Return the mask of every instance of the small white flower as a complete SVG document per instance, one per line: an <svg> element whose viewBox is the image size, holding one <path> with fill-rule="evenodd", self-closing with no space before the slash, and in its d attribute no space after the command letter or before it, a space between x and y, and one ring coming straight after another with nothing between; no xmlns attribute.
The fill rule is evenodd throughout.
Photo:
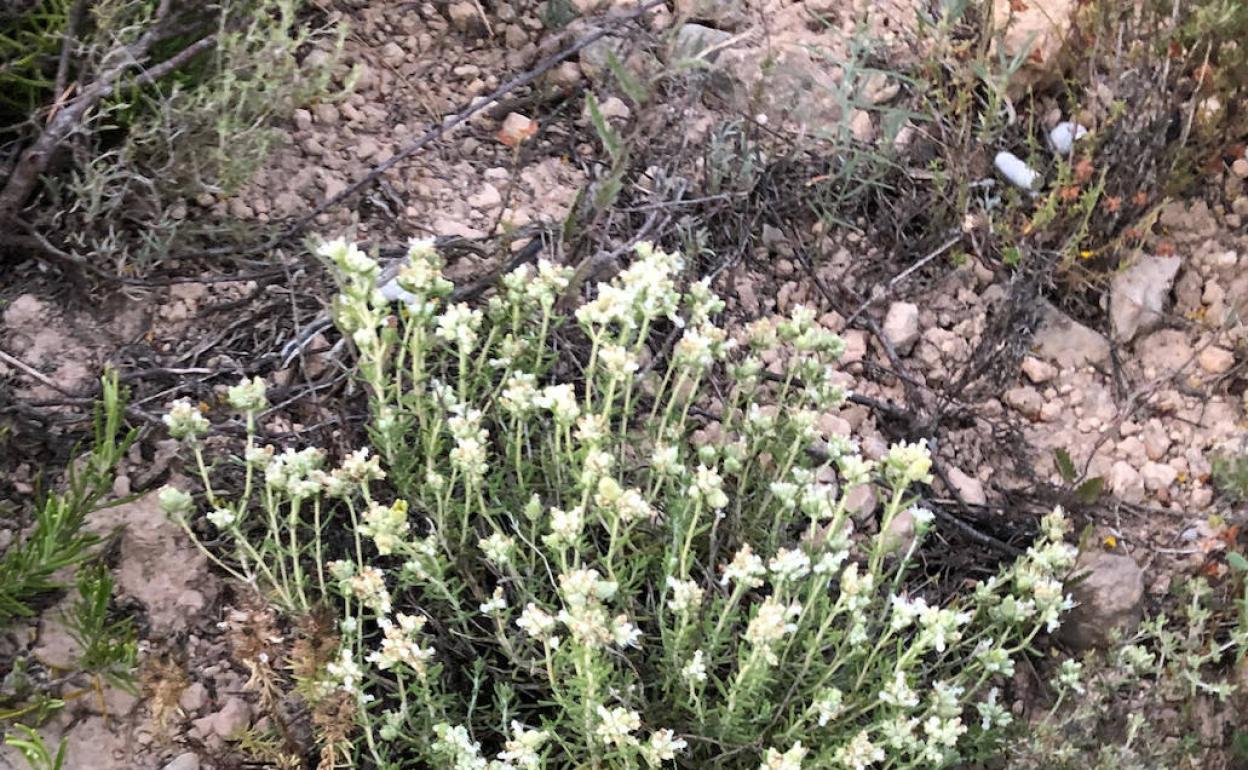
<svg viewBox="0 0 1248 770"><path fill-rule="evenodd" d="M515 539L498 532L495 532L488 537L478 541L478 546L485 555L488 560L499 566L504 566L508 564L515 549Z"/></svg>
<svg viewBox="0 0 1248 770"><path fill-rule="evenodd" d="M225 508L218 508L208 513L206 517L217 529L222 530L228 529L236 523L237 517L233 511Z"/></svg>
<svg viewBox="0 0 1248 770"><path fill-rule="evenodd" d="M731 582L750 588L756 588L763 584L762 576L766 575L766 569L761 558L754 554L750 545L746 543L740 548L730 564L723 568L722 586Z"/></svg>
<svg viewBox="0 0 1248 770"><path fill-rule="evenodd" d="M664 761L675 760L676 754L687 747L687 741L677 738L671 729L661 729L652 733L647 745L643 747L643 756L648 764L653 767L660 765Z"/></svg>
<svg viewBox="0 0 1248 770"><path fill-rule="evenodd" d="M187 438L194 439L207 433L211 426L198 407L188 399L179 399L171 403L169 411L162 419L168 429L170 436L178 439Z"/></svg>
<svg viewBox="0 0 1248 770"><path fill-rule="evenodd" d="M811 562L806 553L798 549L781 548L771 560L768 567L776 581L777 585L789 581L798 580L810 573Z"/></svg>
<svg viewBox="0 0 1248 770"><path fill-rule="evenodd" d="M713 468L709 468L704 465L699 465L694 474L694 481L688 488L688 493L691 498L705 502L711 508L717 510L724 508L728 505L729 500L722 488L723 480L719 473Z"/></svg>
<svg viewBox="0 0 1248 770"><path fill-rule="evenodd" d="M229 387L227 391L227 400L232 408L245 413L259 412L268 406L266 394L266 383L261 377L257 376L249 380L245 378L237 385Z"/></svg>
<svg viewBox="0 0 1248 770"><path fill-rule="evenodd" d="M845 711L843 692L833 687L823 692L811 706L817 717L817 725L823 727L837 719Z"/></svg>
<svg viewBox="0 0 1248 770"><path fill-rule="evenodd" d="M347 644L340 648L338 660L327 663L326 670L334 686L357 696L362 695L362 689L363 671L359 664L355 662L351 649Z"/></svg>
<svg viewBox="0 0 1248 770"><path fill-rule="evenodd" d="M500 403L507 412L513 415L525 415L537 406L538 392L535 385L536 381L535 375L525 372L515 372L509 377L500 394Z"/></svg>
<svg viewBox="0 0 1248 770"><path fill-rule="evenodd" d="M516 621L516 625L531 637L540 641L549 641L557 627L558 622L556 618L540 608L530 601L526 606L521 615Z"/></svg>
<svg viewBox="0 0 1248 770"><path fill-rule="evenodd" d="M360 567L358 572L347 580L351 594L378 615L387 615L391 608L391 597L385 584L384 575L379 569L369 566Z"/></svg>
<svg viewBox="0 0 1248 770"><path fill-rule="evenodd" d="M771 649L771 645L797 630L797 625L790 620L801 615L801 605L795 601L786 606L776 600L774 596L769 596L758 609L754 617L750 620L745 633L745 639L762 651L767 661L773 665L778 661Z"/></svg>
<svg viewBox="0 0 1248 770"><path fill-rule="evenodd" d="M681 676L692 686L703 683L707 681L707 670L704 657L705 658L703 650L699 649L694 651L690 659L681 669Z"/></svg>
<svg viewBox="0 0 1248 770"><path fill-rule="evenodd" d="M364 484L370 481L385 479L385 473L380 466L380 458L376 455L372 455L369 448L365 447L352 452L344 459L340 468L343 478L347 481L357 484Z"/></svg>
<svg viewBox="0 0 1248 770"><path fill-rule="evenodd" d="M618 582L604 579L596 569L578 569L558 576L559 590L566 604L571 607L580 607L590 603L598 603L610 600L618 590Z"/></svg>
<svg viewBox="0 0 1248 770"><path fill-rule="evenodd" d="M882 748L872 743L866 731L862 730L847 744L838 749L835 755L836 761L850 770L865 770L875 764L885 760L885 752Z"/></svg>
<svg viewBox="0 0 1248 770"><path fill-rule="evenodd" d="M491 599L479 605L479 609L482 614L488 615L492 615L500 613L508 607L507 602L502 587L500 586L494 589Z"/></svg>
<svg viewBox="0 0 1248 770"><path fill-rule="evenodd" d="M920 701L919 696L909 687L905 673L901 668L894 669L893 679L878 693L879 700L884 704L903 709L912 709L918 706Z"/></svg>
<svg viewBox="0 0 1248 770"><path fill-rule="evenodd" d="M399 548L410 526L407 520L407 504L405 500L397 500L391 505L387 507L374 502L364 513L363 519L357 528L360 534L373 540L379 554L384 556L392 554Z"/></svg>
<svg viewBox="0 0 1248 770"><path fill-rule="evenodd" d="M655 448L651 457L651 464L654 471L662 475L680 476L684 474L686 469L680 462L680 455L678 447L674 445L659 444Z"/></svg>
<svg viewBox="0 0 1248 770"><path fill-rule="evenodd" d="M640 717L638 713L623 707L616 707L609 709L599 704L597 711L600 721L595 733L607 745L633 745L637 743L637 739L631 734L640 728Z"/></svg>
<svg viewBox="0 0 1248 770"><path fill-rule="evenodd" d="M915 483L930 483L932 479L931 474L932 460L925 439L913 443L901 442L891 446L882 461L885 480L897 487L903 487Z"/></svg>
<svg viewBox="0 0 1248 770"><path fill-rule="evenodd" d="M638 647L642 632L638 627L629 621L627 615L621 614L615 617L612 623L611 631L613 643L619 648Z"/></svg>
<svg viewBox="0 0 1248 770"><path fill-rule="evenodd" d="M599 360L602 366L609 376L613 378L623 378L631 375L639 370L640 364L636 357L624 347L619 345L610 344L603 346L599 353Z"/></svg>
<svg viewBox="0 0 1248 770"><path fill-rule="evenodd" d="M552 508L550 514L550 534L546 537L553 546L570 545L578 539L584 525L584 510L578 506L566 511L556 508Z"/></svg>
<svg viewBox="0 0 1248 770"><path fill-rule="evenodd" d="M505 742L503 751L498 754L498 759L505 763L513 763L515 767L525 770L537 770L541 765L540 750L550 738L550 733L544 730L530 729L515 720L511 722L512 737Z"/></svg>
<svg viewBox="0 0 1248 770"><path fill-rule="evenodd" d="M1058 669L1057 680L1058 684L1063 688L1071 690L1078 694L1083 694L1085 690L1082 680L1083 663L1073 660L1065 660Z"/></svg>
<svg viewBox="0 0 1248 770"><path fill-rule="evenodd" d="M420 645L421 632L428 619L423 616L416 616L400 613L396 615L397 624L386 617L380 618L378 622L384 633L380 649L369 654L366 660L376 664L379 669L388 670L399 665L405 665L422 678L427 675L428 664L436 655L433 647Z"/></svg>
<svg viewBox="0 0 1248 770"><path fill-rule="evenodd" d="M437 337L457 345L461 353L471 352L476 346L478 339L478 330L484 320L482 311L473 309L463 303L458 303L447 308L445 312L437 318L435 332Z"/></svg>
<svg viewBox="0 0 1248 770"><path fill-rule="evenodd" d="M798 741L789 749L783 753L774 748L769 748L765 754L763 762L758 770L801 770L803 760L809 751Z"/></svg>
<svg viewBox="0 0 1248 770"><path fill-rule="evenodd" d="M580 408L577 402L574 390L572 385L564 383L546 386L534 398L533 403L539 408L546 409L550 411L559 425L566 426L572 425L580 414Z"/></svg>
<svg viewBox="0 0 1248 770"><path fill-rule="evenodd" d="M166 485L158 492L158 501L161 508L166 514L176 518L184 516L193 510L194 503L191 495L173 486Z"/></svg>
<svg viewBox="0 0 1248 770"><path fill-rule="evenodd" d="M695 610L700 606L704 596L704 590L694 580L679 580L669 575L666 580L666 585L672 592L667 602L668 608L674 612L682 613Z"/></svg>

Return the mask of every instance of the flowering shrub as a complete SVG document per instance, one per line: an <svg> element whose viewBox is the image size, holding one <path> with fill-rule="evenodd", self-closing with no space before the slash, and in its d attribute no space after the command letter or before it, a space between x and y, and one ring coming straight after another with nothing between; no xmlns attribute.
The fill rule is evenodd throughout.
<svg viewBox="0 0 1248 770"><path fill-rule="evenodd" d="M394 286L378 287L379 265L353 245L337 240L320 247L341 277L334 319L359 352L359 375L369 392L371 448L362 448L331 469L320 449L278 451L247 441L242 496L230 501L216 494L197 446L208 516L234 551L221 565L297 613L328 603L340 610L338 653L304 688L310 698L348 698L356 704L360 736L327 748L327 765L349 762L357 751L378 767L555 768L725 767L776 770L811 768L943 767L990 749L1011 714L999 703L996 685L1011 676L1016 658L1070 606L1059 579L1074 561L1060 511L1044 519L1042 539L1013 566L945 603L914 589L905 579L933 516L913 503L912 485L929 482L931 461L924 444L897 444L878 460L864 459L853 441L818 430L819 416L841 408L848 395L835 363L845 344L800 307L783 323L758 322L737 340L714 323L723 306L704 280L681 289L682 258L642 244L634 262L568 319L555 311L571 272L546 262L512 272L484 308L451 303L439 256L428 243L414 243ZM880 536L855 536L846 492L867 483L881 491ZM228 394L251 427L264 404L263 383L252 380ZM174 405L169 429L193 442L207 427L192 408ZM165 493L170 511L184 519L197 502L176 489ZM760 356L765 350L782 350L781 364L767 372ZM669 356L652 352L665 336L675 340Z"/></svg>

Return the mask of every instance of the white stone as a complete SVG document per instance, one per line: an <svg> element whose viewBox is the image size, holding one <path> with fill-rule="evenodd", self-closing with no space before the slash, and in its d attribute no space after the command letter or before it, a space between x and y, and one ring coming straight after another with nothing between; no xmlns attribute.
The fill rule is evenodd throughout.
<svg viewBox="0 0 1248 770"><path fill-rule="evenodd" d="M976 478L967 474L955 467L950 466L947 471L950 483L962 501L970 505L977 505L981 506L987 504L987 497L982 483Z"/></svg>
<svg viewBox="0 0 1248 770"><path fill-rule="evenodd" d="M995 156L994 165L1004 178L1015 186L1028 191L1036 191L1041 185L1043 180L1041 174L1030 167L1027 163L1010 152L1002 151Z"/></svg>
<svg viewBox="0 0 1248 770"><path fill-rule="evenodd" d="M1049 133L1049 142L1054 153L1060 156L1066 156L1071 153L1076 142L1087 134L1087 129L1083 126L1070 121L1064 121L1057 124Z"/></svg>
<svg viewBox="0 0 1248 770"><path fill-rule="evenodd" d="M1057 369L1051 364L1038 358L1032 356L1028 356L1023 359L1021 366L1022 371L1029 381L1035 384L1040 384L1048 382L1054 378L1057 374Z"/></svg>
<svg viewBox="0 0 1248 770"><path fill-rule="evenodd" d="M1130 463L1120 460L1113 464L1108 475L1108 485L1110 490L1125 502L1138 504L1144 500L1145 494L1145 485L1139 473Z"/></svg>
<svg viewBox="0 0 1248 770"><path fill-rule="evenodd" d="M495 186L487 182L483 184L479 191L475 194L469 197L467 201L469 205L477 209L489 210L500 206L502 202L502 196Z"/></svg>
<svg viewBox="0 0 1248 770"><path fill-rule="evenodd" d="M919 311L917 305L907 302L895 302L889 307L882 330L885 337L899 353L907 353L917 340L919 336Z"/></svg>
<svg viewBox="0 0 1248 770"><path fill-rule="evenodd" d="M1177 478L1177 472L1171 465L1150 461L1144 464L1140 471L1140 476L1146 489L1153 492L1169 488Z"/></svg>
<svg viewBox="0 0 1248 770"><path fill-rule="evenodd" d="M1034 388L1023 386L1008 389L1003 395L1003 399L1006 404L1032 420L1040 419L1045 401Z"/></svg>
<svg viewBox="0 0 1248 770"><path fill-rule="evenodd" d="M1216 346L1209 346L1199 353L1197 359L1201 368L1208 373L1218 375L1228 371L1235 365L1235 356L1233 352L1224 348Z"/></svg>
<svg viewBox="0 0 1248 770"><path fill-rule="evenodd" d="M1103 335L1075 321L1047 302L1042 305L1043 313L1041 324L1033 336L1036 355L1056 363L1062 369L1077 369L1092 364L1108 363L1110 356L1110 345Z"/></svg>
<svg viewBox="0 0 1248 770"><path fill-rule="evenodd" d="M1115 276L1111 283L1110 314L1114 339L1123 343L1131 341L1139 332L1152 330L1161 322L1165 305L1178 273L1181 263L1178 257L1145 256L1140 259L1126 270Z"/></svg>
<svg viewBox="0 0 1248 770"><path fill-rule="evenodd" d="M191 752L186 752L179 755L163 766L162 770L200 770L201 765L199 757L195 754Z"/></svg>

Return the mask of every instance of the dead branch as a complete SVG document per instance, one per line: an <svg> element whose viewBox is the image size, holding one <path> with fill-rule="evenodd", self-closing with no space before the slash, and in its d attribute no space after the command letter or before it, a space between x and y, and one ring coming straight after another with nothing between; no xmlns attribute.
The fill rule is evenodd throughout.
<svg viewBox="0 0 1248 770"><path fill-rule="evenodd" d="M125 84L125 79L136 69L141 71L130 83L137 86L150 84L214 45L217 37L211 34L191 44L169 58L150 67L144 67L154 45L167 37L164 26L169 17L171 0L162 0L147 30L134 42L108 51L101 59L107 65L90 80L78 84L76 96L66 101L49 119L34 141L20 154L0 193L0 226L11 225L34 191L41 176L45 174L56 152L70 136L82 129L88 114L106 96ZM72 45L76 26L71 19L58 69L58 86L62 79L67 79L69 51ZM67 85L55 94L59 100L72 86ZM46 248L41 250L45 255L49 253Z"/></svg>

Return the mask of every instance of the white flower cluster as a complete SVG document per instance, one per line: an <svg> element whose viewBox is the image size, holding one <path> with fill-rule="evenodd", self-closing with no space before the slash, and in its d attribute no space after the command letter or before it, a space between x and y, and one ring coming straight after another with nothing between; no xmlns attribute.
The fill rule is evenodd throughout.
<svg viewBox="0 0 1248 770"><path fill-rule="evenodd" d="M637 259L608 284L598 284L598 296L575 311L577 320L586 326L603 326L616 325L630 330L659 317L666 317L678 323L682 322L676 312L679 306L680 294L675 285L675 278L683 266L683 259L677 254L666 253L642 242L635 247Z"/></svg>
<svg viewBox="0 0 1248 770"><path fill-rule="evenodd" d="M399 665L405 666L423 679L428 673L428 665L435 655L434 647L421 645L422 630L428 619L422 615L410 615L398 613L392 621L388 616L379 618L378 623L384 634L380 648L370 653L366 659L382 670L388 670Z"/></svg>
<svg viewBox="0 0 1248 770"><path fill-rule="evenodd" d="M666 580L666 584L671 593L667 603L669 609L677 613L690 613L696 611L701 605L705 591L695 580L679 580L669 575Z"/></svg>
<svg viewBox="0 0 1248 770"><path fill-rule="evenodd" d="M520 266L503 277L502 281L508 300L514 307L523 308L534 303L548 312L570 283L574 270L554 264L542 258L535 268L527 264Z"/></svg>
<svg viewBox="0 0 1248 770"><path fill-rule="evenodd" d="M447 425L456 444L450 451L451 466L461 472L472 483L479 482L488 470L488 431L481 427L482 414L479 410L467 408L457 404L451 408L452 415L447 420Z"/></svg>
<svg viewBox="0 0 1248 770"><path fill-rule="evenodd" d="M278 455L274 456L265 468L265 481L269 488L275 491L284 492L292 498L308 498L319 494L323 490L325 474L320 471L325 458L323 451L315 447L309 447L298 451L288 448Z"/></svg>
<svg viewBox="0 0 1248 770"><path fill-rule="evenodd" d="M357 567L352 561L338 560L329 563L328 567L331 575L338 583L339 589L343 594L354 598L379 616L388 615L391 609L391 597L385 581L384 573L380 569L370 566Z"/></svg>
<svg viewBox="0 0 1248 770"><path fill-rule="evenodd" d="M191 400L183 398L172 402L168 412L161 418L167 427L170 436L177 439L194 439L207 433L210 428L210 424L201 411Z"/></svg>
<svg viewBox="0 0 1248 770"><path fill-rule="evenodd" d="M580 408L577 402L575 392L571 384L563 383L546 386L532 398L532 404L539 408L549 410L558 425L566 427L572 425L580 414Z"/></svg>
<svg viewBox="0 0 1248 770"><path fill-rule="evenodd" d="M391 290L395 296L387 298L401 300L411 312L427 317L433 314L437 301L451 293L454 286L442 276L444 262L431 239L414 239L409 242L407 261L399 270ZM382 286L383 293L387 291L388 286Z"/></svg>
<svg viewBox="0 0 1248 770"><path fill-rule="evenodd" d="M715 468L699 465L695 471L693 480L687 489L688 495L693 499L702 502L712 509L718 510L727 506L730 500L723 489L723 478Z"/></svg>
<svg viewBox="0 0 1248 770"><path fill-rule="evenodd" d="M759 770L801 770L803 760L809 751L799 741L783 753L773 747L768 749Z"/></svg>
<svg viewBox="0 0 1248 770"><path fill-rule="evenodd" d="M578 569L559 575L559 591L565 606L553 620L563 624L574 642L592 649L613 645L621 648L638 646L641 634L640 629L623 613L610 616L604 604L617 593L618 583L604 579L595 569ZM554 629L549 615L532 606L527 608L517 624L534 638L548 642Z"/></svg>
<svg viewBox="0 0 1248 770"><path fill-rule="evenodd" d="M379 554L385 556L395 553L409 529L407 518L407 503L403 500L398 500L386 507L375 502L367 508L363 515L363 520L357 528L360 534L373 540Z"/></svg>
<svg viewBox="0 0 1248 770"><path fill-rule="evenodd" d="M436 318L435 336L458 346L461 355L466 355L474 350L479 340L479 330L484 319L482 311L474 309L463 303L459 303L449 307Z"/></svg>
<svg viewBox="0 0 1248 770"><path fill-rule="evenodd" d="M603 476L598 480L594 503L597 508L613 513L624 524L644 519L654 521L657 517L658 513L646 500L640 490L633 488L623 489L615 479L609 476Z"/></svg>
<svg viewBox="0 0 1248 770"><path fill-rule="evenodd" d="M797 625L791 621L801 616L802 608L798 602L794 601L786 605L769 596L759 607L747 626L745 637L771 666L779 662L772 646L788 635L797 630Z"/></svg>
<svg viewBox="0 0 1248 770"><path fill-rule="evenodd" d="M237 385L229 387L227 391L227 401L233 409L246 413L258 413L268 406L266 385L263 379L257 376L249 380L245 378Z"/></svg>

